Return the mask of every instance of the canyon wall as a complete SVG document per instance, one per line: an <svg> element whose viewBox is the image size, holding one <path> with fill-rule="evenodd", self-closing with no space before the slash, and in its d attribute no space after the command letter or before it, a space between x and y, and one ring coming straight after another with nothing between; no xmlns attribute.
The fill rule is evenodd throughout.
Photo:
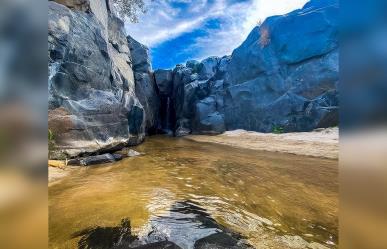
<svg viewBox="0 0 387 249"><path fill-rule="evenodd" d="M168 110L162 112L172 114L174 118L169 117L167 122L163 122L164 128L174 127L175 134L179 136L190 133L199 134L216 134L226 130L243 129L264 132L279 132L310 131L316 128L338 126L338 81L339 71L338 48L338 12L339 8L337 0L313 0L300 9L285 15L269 17L258 27L254 28L241 46L234 50L230 57L210 57L200 62L191 60L184 65L178 65L172 70L155 70L155 78L163 98L168 99ZM164 103L162 109L167 108Z"/></svg>
<svg viewBox="0 0 387 249"><path fill-rule="evenodd" d="M189 134L218 134L227 130L242 129L264 132L278 132L309 131L319 127L338 126L338 0L313 0L300 9L285 15L267 18L261 25L254 28L244 42L229 56L208 58L200 62L193 60L172 69L158 69L153 72L148 48L125 34L123 22L113 13L110 0L49 0L48 15L48 40L49 76L48 80L49 100L49 128L54 141L51 158L75 157L84 154L95 154L117 150L123 147L141 143L147 134L166 133L182 136Z"/></svg>
<svg viewBox="0 0 387 249"><path fill-rule="evenodd" d="M145 77L149 70L134 73L132 57L127 38L124 29L124 24L111 10L111 2L107 0L59 0L48 2L48 46L49 72L48 85L49 97L48 124L54 144L50 157L55 158L69 157L118 149L124 146L140 144L146 135L146 130L156 125L150 119L151 113L148 108L157 104L157 93L148 102L146 86L141 90L137 89L135 77Z"/></svg>

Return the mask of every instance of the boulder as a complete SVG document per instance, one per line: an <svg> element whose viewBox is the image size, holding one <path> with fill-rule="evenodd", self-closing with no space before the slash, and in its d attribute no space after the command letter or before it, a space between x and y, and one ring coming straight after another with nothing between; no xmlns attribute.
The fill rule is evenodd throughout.
<svg viewBox="0 0 387 249"><path fill-rule="evenodd" d="M141 155L142 154L134 150L130 149L129 149L127 153L127 156L130 157L136 157Z"/></svg>
<svg viewBox="0 0 387 249"><path fill-rule="evenodd" d="M224 116L217 111L217 105L216 101L214 97L211 96L199 101L196 105L195 120L194 133L218 134L223 133L225 130Z"/></svg>
<svg viewBox="0 0 387 249"><path fill-rule="evenodd" d="M176 123L175 136L180 137L185 136L191 134L192 130L191 129L191 120L184 118L179 118Z"/></svg>
<svg viewBox="0 0 387 249"><path fill-rule="evenodd" d="M72 159L68 161L68 165L77 166L87 166L100 164L111 163L122 159L122 157L117 156L119 155L115 155L109 154L105 154L93 156L89 156L76 159Z"/></svg>

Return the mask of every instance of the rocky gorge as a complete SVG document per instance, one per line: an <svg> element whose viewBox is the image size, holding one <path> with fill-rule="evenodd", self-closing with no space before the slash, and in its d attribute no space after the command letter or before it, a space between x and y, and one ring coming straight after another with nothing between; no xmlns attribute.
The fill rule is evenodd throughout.
<svg viewBox="0 0 387 249"><path fill-rule="evenodd" d="M49 128L53 135L54 145L50 158L72 158L82 155L97 154L116 151L124 147L141 143L147 134L166 133L181 136L192 134L218 134L231 130L240 129L263 132L287 132L306 131L338 125L338 78L339 73L338 50L338 0L312 0L302 8L285 15L269 17L261 25L254 28L244 42L229 56L208 58L201 61L191 60L172 69L152 69L149 49L125 33L123 21L114 14L111 0L49 0L48 40L49 76L48 80L49 96Z"/></svg>

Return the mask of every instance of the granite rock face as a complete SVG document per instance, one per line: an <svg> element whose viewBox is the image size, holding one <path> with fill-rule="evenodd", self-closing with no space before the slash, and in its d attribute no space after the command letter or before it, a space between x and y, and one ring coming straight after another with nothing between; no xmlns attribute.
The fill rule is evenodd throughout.
<svg viewBox="0 0 387 249"><path fill-rule="evenodd" d="M146 127L144 107L136 95L135 82L132 66L132 60L122 21L113 15L109 10L109 1L102 0L84 1L69 1L48 2L48 16L49 98L49 127L55 138L56 157L62 156L73 157L81 154L98 153L115 149L127 145L134 145L143 141ZM80 2L87 5L77 7Z"/></svg>
<svg viewBox="0 0 387 249"><path fill-rule="evenodd" d="M301 9L282 16L268 17L261 26L254 28L242 45L233 51L232 55L220 58L216 57L210 57L200 62L196 61L189 61L184 65L177 65L171 75L168 70L168 77L156 77L156 83L164 89L163 94L172 100L168 107L173 109L174 117L172 123L176 135L184 135L191 133L217 134L226 130L243 129L264 132L271 132L279 128L285 132L300 131L309 131L313 129L338 125L338 77L339 73L338 48L338 0L312 0Z"/></svg>
<svg viewBox="0 0 387 249"><path fill-rule="evenodd" d="M254 29L244 43L233 52L225 79L230 87L226 90L225 105L225 113L226 125L229 130L239 128L250 130L270 132L276 127L280 127L287 131L309 131L316 128L338 125L338 48L338 1L311 0L303 9L294 11L284 16L269 17L261 26Z"/></svg>
<svg viewBox="0 0 387 249"><path fill-rule="evenodd" d="M147 47L133 39L132 37L128 36L127 38L131 54L133 65L134 76L135 80L135 87L136 95L140 101L144 109L145 114L146 130L147 134L150 135L157 133L160 128L160 107L161 103L159 94L159 90L156 84L150 60L149 50Z"/></svg>

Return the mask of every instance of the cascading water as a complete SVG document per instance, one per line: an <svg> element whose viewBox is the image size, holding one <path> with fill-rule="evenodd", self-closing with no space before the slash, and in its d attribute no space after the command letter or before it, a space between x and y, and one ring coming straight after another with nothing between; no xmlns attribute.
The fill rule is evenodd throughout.
<svg viewBox="0 0 387 249"><path fill-rule="evenodd" d="M170 121L170 97L167 97L166 113L166 128L167 130L171 130Z"/></svg>

